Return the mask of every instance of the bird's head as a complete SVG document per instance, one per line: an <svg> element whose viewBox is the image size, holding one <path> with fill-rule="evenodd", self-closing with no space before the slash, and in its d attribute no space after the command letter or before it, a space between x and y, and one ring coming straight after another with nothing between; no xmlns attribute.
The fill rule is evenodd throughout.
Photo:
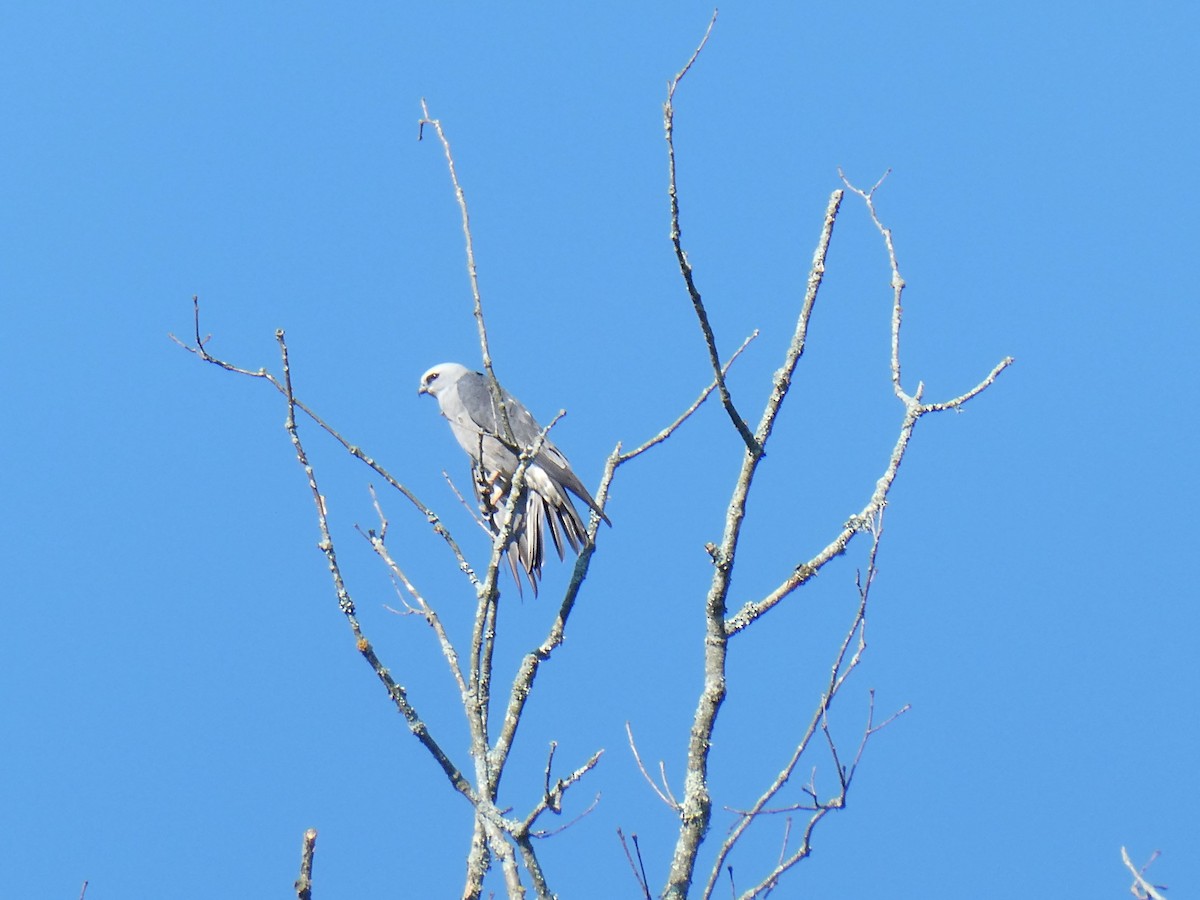
<svg viewBox="0 0 1200 900"><path fill-rule="evenodd" d="M437 398L443 392L455 384L461 377L470 371L459 363L441 363L427 370L421 377L418 389L418 394L428 394Z"/></svg>

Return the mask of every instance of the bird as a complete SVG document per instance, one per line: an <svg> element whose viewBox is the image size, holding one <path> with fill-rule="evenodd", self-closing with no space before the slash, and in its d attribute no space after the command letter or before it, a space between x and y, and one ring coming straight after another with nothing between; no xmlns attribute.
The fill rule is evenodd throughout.
<svg viewBox="0 0 1200 900"><path fill-rule="evenodd" d="M505 437L503 418L498 416L488 377L457 363L441 363L427 370L421 377L417 395L427 394L435 398L458 443L471 458L474 489L492 534L498 535L506 523L505 512L521 451L533 449L543 430L525 406L501 387L500 393L506 412L511 436ZM545 555L545 532L547 528L560 560L564 559L564 540L578 554L587 539L587 529L568 493L575 495L611 527L610 520L571 468L565 456L547 436L525 471L525 492L514 511L512 535L506 551L517 589L522 590L518 564L536 596Z"/></svg>

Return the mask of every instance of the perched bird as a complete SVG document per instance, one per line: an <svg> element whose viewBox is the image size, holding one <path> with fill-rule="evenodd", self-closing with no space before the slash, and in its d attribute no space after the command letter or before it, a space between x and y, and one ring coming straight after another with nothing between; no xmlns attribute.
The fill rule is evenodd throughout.
<svg viewBox="0 0 1200 900"><path fill-rule="evenodd" d="M503 418L497 414L487 376L456 363L442 363L431 368L421 376L418 394L433 395L460 445L470 455L476 496L493 533L498 534L505 524L504 513L521 452L536 445L542 430L526 407L504 390L501 394L512 435L505 437ZM567 459L547 437L526 470L526 490L514 513L514 526L507 554L519 589L518 562L536 595L545 553L544 534L547 527L560 559L564 558L563 539L578 553L586 538L586 528L567 492L573 493L611 526L607 517L571 468Z"/></svg>

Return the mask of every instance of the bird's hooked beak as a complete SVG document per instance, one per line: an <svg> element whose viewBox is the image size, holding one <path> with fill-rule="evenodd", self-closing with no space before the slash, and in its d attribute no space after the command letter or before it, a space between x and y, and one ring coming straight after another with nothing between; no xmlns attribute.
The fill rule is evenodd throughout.
<svg viewBox="0 0 1200 900"><path fill-rule="evenodd" d="M418 396L429 393L426 385L423 383L419 385L417 392Z"/></svg>

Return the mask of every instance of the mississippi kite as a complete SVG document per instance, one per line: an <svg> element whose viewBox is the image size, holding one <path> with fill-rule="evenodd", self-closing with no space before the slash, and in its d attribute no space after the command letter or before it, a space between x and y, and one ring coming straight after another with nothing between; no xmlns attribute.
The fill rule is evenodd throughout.
<svg viewBox="0 0 1200 900"><path fill-rule="evenodd" d="M437 400L442 414L448 421L458 442L471 458L476 494L493 533L501 531L512 479L519 465L519 453L536 445L542 430L529 411L506 391L501 391L512 439L503 436L503 419L497 415L487 376L456 363L441 363L422 374L418 394L429 394ZM545 551L544 534L547 525L559 558L564 559L563 538L577 554L586 540L586 528L567 492L573 493L606 522L611 524L563 455L547 437L526 470L526 491L514 514L513 538L507 550L515 581L520 586L517 564L523 569L536 597Z"/></svg>

